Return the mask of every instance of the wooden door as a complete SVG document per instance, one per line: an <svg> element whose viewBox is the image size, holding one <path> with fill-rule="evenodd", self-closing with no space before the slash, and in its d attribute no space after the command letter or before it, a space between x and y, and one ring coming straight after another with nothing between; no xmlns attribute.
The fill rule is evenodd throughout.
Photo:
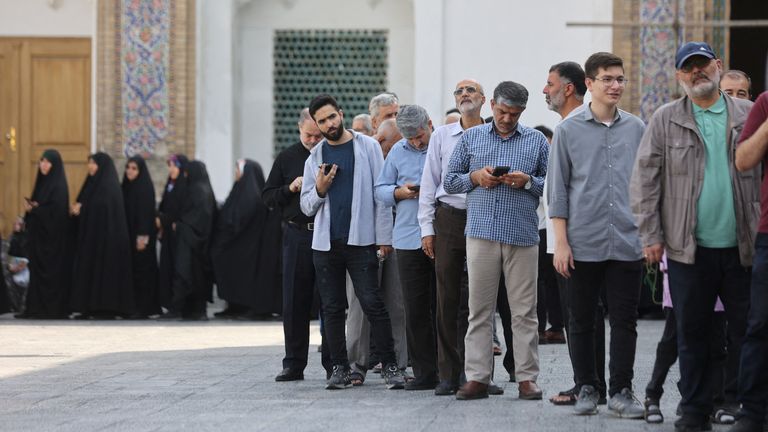
<svg viewBox="0 0 768 432"><path fill-rule="evenodd" d="M0 228L5 235L9 232L14 218L22 210L23 198L30 196L33 188L40 156L45 149L53 148L60 152L64 162L70 193L70 201L74 201L86 174L87 157L91 152L91 39L81 38L42 38L8 39L0 38L0 58L11 58L13 62L7 61L14 73L8 73L9 79L0 79L0 92L8 92L17 96L8 98L10 102L0 101L0 113L4 112L4 104L10 106L6 109L10 114L0 114L0 130L4 136L14 126L16 143L14 152L7 139L0 148L0 175L4 182L4 195L0 201L0 215L4 216L5 222ZM16 125L6 126L6 116ZM0 71L4 61L0 60ZM0 99L6 98L0 93Z"/></svg>
<svg viewBox="0 0 768 432"><path fill-rule="evenodd" d="M21 204L19 195L19 143L18 138L20 113L19 98L20 88L18 75L20 70L19 55L21 47L20 43L0 42L0 233L6 235L10 232L15 218L19 213Z"/></svg>

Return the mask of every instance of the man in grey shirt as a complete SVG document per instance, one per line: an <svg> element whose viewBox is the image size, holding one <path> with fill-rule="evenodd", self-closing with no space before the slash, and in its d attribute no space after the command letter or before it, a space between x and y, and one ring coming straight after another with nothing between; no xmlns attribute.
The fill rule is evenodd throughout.
<svg viewBox="0 0 768 432"><path fill-rule="evenodd" d="M579 396L575 409L576 414L596 414L598 398L594 332L594 317L601 289L605 286L611 331L609 409L618 416L628 418L642 418L645 409L632 395L632 383L637 334L636 329L637 311L641 282L642 254L637 229L629 203L629 182L635 157L644 129L643 121L617 107L626 84L622 59L610 53L595 53L585 63L586 82L593 99L588 107L563 121L556 129L547 177L549 216L553 220L555 239L554 265L559 274L571 280L569 286L571 355Z"/></svg>

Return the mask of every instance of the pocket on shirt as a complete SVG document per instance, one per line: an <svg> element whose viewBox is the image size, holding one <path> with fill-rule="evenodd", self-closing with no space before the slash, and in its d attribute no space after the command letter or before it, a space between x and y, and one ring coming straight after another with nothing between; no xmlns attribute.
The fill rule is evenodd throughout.
<svg viewBox="0 0 768 432"><path fill-rule="evenodd" d="M691 165L695 155L694 143L689 141L680 141L674 140L667 143L667 157L668 171L672 175L679 175L684 176L689 175Z"/></svg>

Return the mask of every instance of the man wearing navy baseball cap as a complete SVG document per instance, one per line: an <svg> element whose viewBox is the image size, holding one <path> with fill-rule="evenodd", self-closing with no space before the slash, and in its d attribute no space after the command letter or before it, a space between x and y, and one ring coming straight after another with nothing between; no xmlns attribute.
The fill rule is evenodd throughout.
<svg viewBox="0 0 768 432"><path fill-rule="evenodd" d="M679 48L675 59L676 77L686 95L661 107L655 112L646 129L638 150L630 187L630 200L635 216L646 262L658 263L665 251L667 256L669 283L675 313L680 370L681 416L675 423L675 431L711 430L711 420L725 421L714 407L713 394L723 364L715 356L723 347L712 347L716 332L724 331L714 322L714 305L718 295L724 304L729 338L728 355L737 360L745 332L750 292L750 277L759 210L760 174L759 167L737 173L733 158L737 141L752 103L744 100L732 98L718 89L723 65L707 43L690 41Z"/></svg>

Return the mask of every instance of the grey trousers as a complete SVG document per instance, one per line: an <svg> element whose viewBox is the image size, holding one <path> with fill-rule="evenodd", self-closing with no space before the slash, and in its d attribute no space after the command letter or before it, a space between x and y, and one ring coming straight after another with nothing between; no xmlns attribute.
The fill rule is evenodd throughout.
<svg viewBox="0 0 768 432"><path fill-rule="evenodd" d="M515 375L517 383L528 380L536 381L539 373L538 342L538 321L536 312L538 260L538 246L520 247L475 238L467 237L467 258L469 278L469 325L465 340L465 371L467 380L489 384L491 379L493 362L492 321L496 306L500 275L504 274L511 316L511 324L514 335L512 347L515 361Z"/></svg>
<svg viewBox="0 0 768 432"><path fill-rule="evenodd" d="M399 369L406 369L408 360L406 328L405 321L405 312L398 272L396 252L394 250L379 267L379 285L383 295L385 305L389 313L392 326L392 332L394 343L394 349L397 359ZM366 375L369 357L370 339L370 325L355 294L349 275L347 275L347 296L349 308L346 323L347 339L347 352L350 365L353 371Z"/></svg>

